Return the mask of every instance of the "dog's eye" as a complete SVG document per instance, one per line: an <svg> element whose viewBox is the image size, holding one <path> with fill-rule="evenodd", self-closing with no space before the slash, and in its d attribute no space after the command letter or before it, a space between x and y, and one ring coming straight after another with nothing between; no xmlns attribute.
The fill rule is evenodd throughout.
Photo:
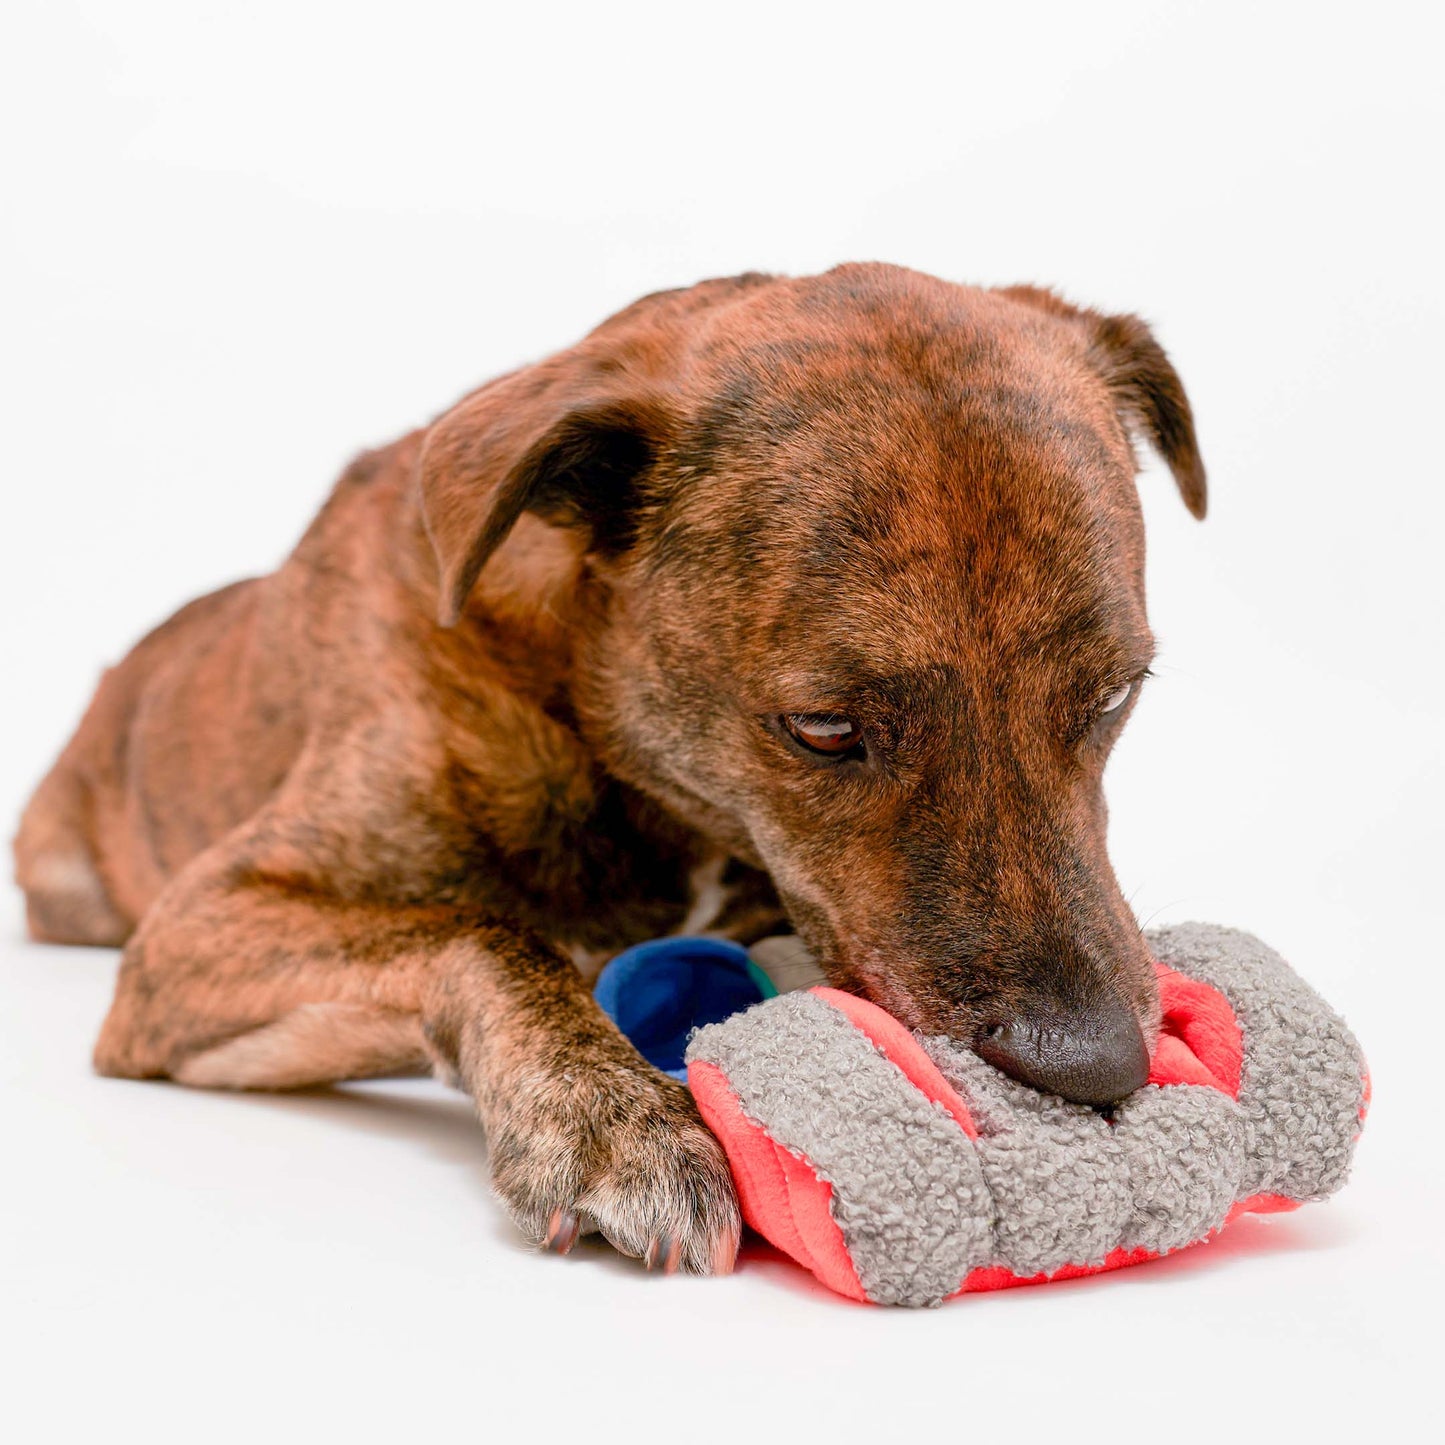
<svg viewBox="0 0 1445 1445"><path fill-rule="evenodd" d="M863 731L852 719L836 714L784 714L780 720L782 725L795 740L810 751L829 758L840 758L861 750Z"/></svg>
<svg viewBox="0 0 1445 1445"><path fill-rule="evenodd" d="M1134 683L1128 683L1113 692L1102 702L1098 714L1101 719L1106 718L1122 709L1128 701L1134 689Z"/></svg>

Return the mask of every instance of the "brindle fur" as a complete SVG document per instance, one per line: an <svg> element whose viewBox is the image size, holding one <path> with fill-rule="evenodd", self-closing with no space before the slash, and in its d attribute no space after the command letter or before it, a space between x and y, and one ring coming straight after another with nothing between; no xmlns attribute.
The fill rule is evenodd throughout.
<svg viewBox="0 0 1445 1445"><path fill-rule="evenodd" d="M36 939L125 946L115 999L94 1052L101 1073L228 1087L293 1087L405 1068L438 1067L476 1099L501 1196L527 1235L565 1249L588 1221L650 1265L729 1268L740 1226L725 1162L682 1087L650 1070L592 1003L583 965L685 923L749 941L791 920L839 985L870 995L911 1025L968 1037L999 1016L1067 1017L1105 998L1125 999L1147 1034L1158 1011L1147 953L1106 858L1100 774L1116 728L1090 721L1095 702L1150 661L1132 428L1161 448L1191 509L1202 516L1205 480L1179 379L1141 322L1075 309L1042 290L976 290L878 264L798 280L747 275L641 299L567 351L483 386L429 427L354 462L282 568L193 602L107 673L81 726L24 814L15 853ZM779 714L838 711L865 721L869 756L833 765L805 756L775 724Z"/></svg>

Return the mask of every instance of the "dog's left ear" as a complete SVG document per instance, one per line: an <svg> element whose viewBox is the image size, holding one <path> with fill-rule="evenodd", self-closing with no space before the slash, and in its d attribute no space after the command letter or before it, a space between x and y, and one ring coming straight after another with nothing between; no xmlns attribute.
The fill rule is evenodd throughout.
<svg viewBox="0 0 1445 1445"><path fill-rule="evenodd" d="M1107 315L1072 305L1050 292L1030 285L1002 288L1002 294L1070 322L1083 331L1089 361L1110 387L1126 426L1147 438L1169 467L1186 506L1196 518L1203 519L1207 509L1206 471L1198 447L1191 405L1178 374L1146 324L1134 315Z"/></svg>
<svg viewBox="0 0 1445 1445"><path fill-rule="evenodd" d="M423 518L437 558L439 575L438 618L444 627L456 623L485 563L526 510L552 522L586 529L593 550L615 555L630 542L637 503L636 484L672 430L667 407L648 391L603 384L595 374L580 382L552 362L508 375L472 394L432 425L424 440L417 470Z"/></svg>
<svg viewBox="0 0 1445 1445"><path fill-rule="evenodd" d="M1196 519L1203 519L1207 509L1207 485L1205 468L1198 447L1191 405L1176 370L1146 324L1133 315L1097 316L1093 329L1092 358L1114 393L1127 424L1143 431L1170 469L1185 504Z"/></svg>

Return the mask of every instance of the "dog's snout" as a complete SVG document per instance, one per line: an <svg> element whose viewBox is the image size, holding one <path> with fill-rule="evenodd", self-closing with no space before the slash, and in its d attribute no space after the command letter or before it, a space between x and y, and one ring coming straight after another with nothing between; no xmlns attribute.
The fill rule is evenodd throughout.
<svg viewBox="0 0 1445 1445"><path fill-rule="evenodd" d="M990 1064L1027 1085L1079 1103L1099 1105L1114 1103L1140 1088L1148 1079L1149 1058L1141 1028L1132 1010L1118 999L1073 1013L1066 1021L1046 1016L1003 1020L981 1031L975 1050Z"/></svg>

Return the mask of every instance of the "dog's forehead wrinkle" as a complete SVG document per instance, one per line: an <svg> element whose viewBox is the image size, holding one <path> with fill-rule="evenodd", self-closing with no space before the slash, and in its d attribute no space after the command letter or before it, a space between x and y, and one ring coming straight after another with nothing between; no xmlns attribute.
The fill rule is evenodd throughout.
<svg viewBox="0 0 1445 1445"><path fill-rule="evenodd" d="M799 671L820 673L818 691L826 691L830 679L872 678L881 692L894 674L916 680L940 676L1016 682L1019 667L1045 669L1044 683L1072 673L1133 675L1148 665L1154 646L1143 613L1130 596L1108 588L1080 595L1073 588L1040 582L1033 588L971 587L965 577L923 573L830 586L819 582L794 587L760 633L766 640L766 658L796 658ZM826 657L829 667L813 662ZM816 679L804 676L804 688Z"/></svg>
<svg viewBox="0 0 1445 1445"><path fill-rule="evenodd" d="M958 715L985 703L1036 695L1041 702L1093 691L1138 676L1152 660L1155 643L1141 611L1117 596L1074 597L1065 589L999 614L972 606L965 590L929 585L920 578L916 589L891 587L879 595L866 591L861 598L819 597L815 608L790 607L773 616L759 651L762 690L805 711L840 710L854 702L867 707Z"/></svg>
<svg viewBox="0 0 1445 1445"><path fill-rule="evenodd" d="M772 678L773 689L778 696L871 704L884 703L902 707L916 705L926 699L936 702L957 702L961 697L964 684L962 671L955 663L945 660L902 669L887 665L875 668L864 653L831 654L829 661L780 669Z"/></svg>
<svg viewBox="0 0 1445 1445"><path fill-rule="evenodd" d="M886 583L924 573L931 587L941 582L965 587L976 595L1003 594L1066 574L1084 584L1112 573L1111 562L1130 550L1131 536L1097 503L1097 489L1053 468L1025 470L1005 459L991 460L974 447L975 457L929 467L915 449L915 467L878 476L861 473L791 487L799 516L790 517L786 536L805 540L796 552L779 551L773 565L807 583ZM754 527L769 510L756 496L737 499Z"/></svg>
<svg viewBox="0 0 1445 1445"><path fill-rule="evenodd" d="M1025 586L1035 574L1085 567L1094 553L1131 556L1130 576L1137 576L1137 510L1099 505L1100 496L1119 485L1095 456L1082 461L1057 439L1068 429L1050 425L1043 443L1037 436L1012 444L995 418L971 430L949 415L930 416L890 395L877 404L889 414L868 419L855 408L826 413L831 425L800 424L796 409L771 396L762 424L737 394L726 394L668 457L675 495L660 497L648 521L655 544L651 570L698 560L726 585L741 573L797 592L784 603L804 606L831 588L878 594L917 592L890 600L935 610L939 588L971 587L981 601ZM1103 445L1091 428L1076 427L1096 451Z"/></svg>

